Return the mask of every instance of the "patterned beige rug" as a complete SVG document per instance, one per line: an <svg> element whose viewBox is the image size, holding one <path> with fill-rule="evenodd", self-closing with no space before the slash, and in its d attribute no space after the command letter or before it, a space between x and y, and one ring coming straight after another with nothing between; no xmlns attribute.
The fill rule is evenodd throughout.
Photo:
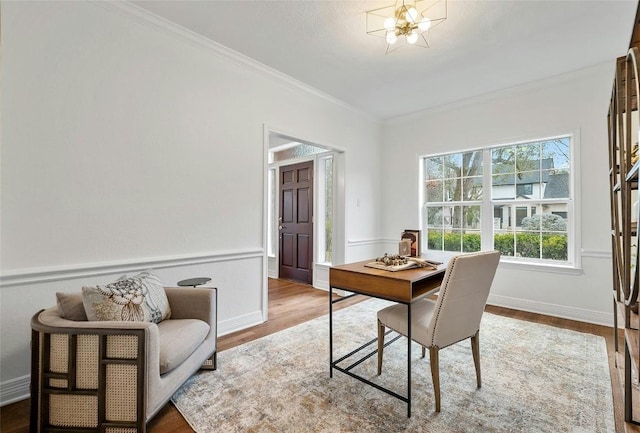
<svg viewBox="0 0 640 433"><path fill-rule="evenodd" d="M612 395L605 341L600 337L507 318L486 313L483 318L480 338L483 386L476 389L474 368L469 342L463 342L440 352L442 411L435 414L433 392L428 357L421 359L420 347L413 347L412 391L413 395L412 418L406 418L406 404L338 371L329 379L328 317L319 318L218 354L218 371L202 371L189 380L172 398L176 406L196 432L447 432L573 432L614 432ZM334 316L334 353L342 355L376 336L376 311L389 303L372 299L339 311ZM406 340L402 339L386 348L382 376L376 376L376 356L357 367L357 372L400 393L406 394Z"/></svg>

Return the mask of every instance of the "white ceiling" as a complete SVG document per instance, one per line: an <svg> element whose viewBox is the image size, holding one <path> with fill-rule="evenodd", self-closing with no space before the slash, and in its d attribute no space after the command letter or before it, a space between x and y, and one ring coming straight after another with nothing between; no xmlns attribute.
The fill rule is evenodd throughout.
<svg viewBox="0 0 640 433"><path fill-rule="evenodd" d="M476 1L448 0L448 19L431 31L431 48L408 46L385 56L385 40L366 34L366 10L391 4L395 0L257 1L144 1L132 2L153 13L180 25L335 97L378 118L391 118L565 73L612 60L627 51L638 1L601 0L577 1L542 0Z"/></svg>

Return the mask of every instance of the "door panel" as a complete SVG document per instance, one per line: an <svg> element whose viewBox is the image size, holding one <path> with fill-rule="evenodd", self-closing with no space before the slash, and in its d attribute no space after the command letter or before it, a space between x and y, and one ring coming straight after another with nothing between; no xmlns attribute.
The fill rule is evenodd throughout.
<svg viewBox="0 0 640 433"><path fill-rule="evenodd" d="M292 223L294 218L293 213L293 190L283 190L281 195L282 199L280 221L284 223Z"/></svg>
<svg viewBox="0 0 640 433"><path fill-rule="evenodd" d="M309 195L310 191L306 188L299 188L298 191L298 202L297 206L298 214L298 223L311 223L309 212L310 211L309 207L310 199Z"/></svg>
<svg viewBox="0 0 640 433"><path fill-rule="evenodd" d="M311 257L309 257L310 250L309 249L310 241L310 237L302 234L298 234L297 242L298 252L297 250L298 265L299 269L306 269L310 270Z"/></svg>
<svg viewBox="0 0 640 433"><path fill-rule="evenodd" d="M294 241L294 236L290 234L283 234L281 241L282 248L280 257L282 265L289 267L293 266L293 249L295 244Z"/></svg>
<svg viewBox="0 0 640 433"><path fill-rule="evenodd" d="M313 162L306 162L280 168L280 198L279 223L280 253L279 274L280 278L288 278L312 284L313 238Z"/></svg>

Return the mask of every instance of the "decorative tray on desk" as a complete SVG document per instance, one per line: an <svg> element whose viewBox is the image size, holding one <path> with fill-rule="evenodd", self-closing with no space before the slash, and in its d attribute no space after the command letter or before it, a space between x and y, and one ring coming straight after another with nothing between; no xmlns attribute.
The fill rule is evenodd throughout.
<svg viewBox="0 0 640 433"><path fill-rule="evenodd" d="M383 257L376 258L375 261L365 264L365 266L377 269L393 272L416 268L437 269L437 265L441 264L441 262L432 261L419 258L385 254Z"/></svg>

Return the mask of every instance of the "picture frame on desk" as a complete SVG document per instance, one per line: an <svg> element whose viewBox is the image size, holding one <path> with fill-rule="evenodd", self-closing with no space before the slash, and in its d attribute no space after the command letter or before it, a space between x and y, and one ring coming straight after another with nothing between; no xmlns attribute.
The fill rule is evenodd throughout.
<svg viewBox="0 0 640 433"><path fill-rule="evenodd" d="M401 239L407 239L411 240L411 250L410 257L420 257L421 253L421 231L417 229L405 229L401 235Z"/></svg>

